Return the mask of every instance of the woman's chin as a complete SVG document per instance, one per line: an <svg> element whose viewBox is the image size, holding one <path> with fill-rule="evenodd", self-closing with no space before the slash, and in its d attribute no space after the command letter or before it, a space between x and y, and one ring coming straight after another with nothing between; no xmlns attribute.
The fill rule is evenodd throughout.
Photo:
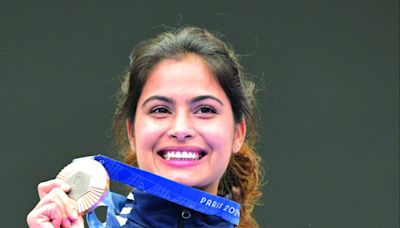
<svg viewBox="0 0 400 228"><path fill-rule="evenodd" d="M184 175L181 173L177 175L166 174L162 174L160 175L168 179L178 183L184 185L191 187L195 187L199 185L199 180L197 180L193 178L195 176L188 174L189 175Z"/></svg>
<svg viewBox="0 0 400 228"><path fill-rule="evenodd" d="M189 177L181 176L169 176L169 177L167 176L166 178L181 184L184 185L189 186L191 187L196 185L195 181L188 178Z"/></svg>
<svg viewBox="0 0 400 228"><path fill-rule="evenodd" d="M163 176L166 178L173 181L186 186L192 187L198 189L202 191L205 191L212 194L216 194L217 190L217 186L216 185L215 189L211 186L209 186L202 184L201 180L199 180L193 179L193 176L188 177L182 176Z"/></svg>

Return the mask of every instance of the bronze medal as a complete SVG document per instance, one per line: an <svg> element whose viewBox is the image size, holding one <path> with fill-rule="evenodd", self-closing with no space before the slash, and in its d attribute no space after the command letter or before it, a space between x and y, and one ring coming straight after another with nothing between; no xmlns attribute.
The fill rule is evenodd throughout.
<svg viewBox="0 0 400 228"><path fill-rule="evenodd" d="M76 201L75 206L79 214L83 215L92 210L96 208L102 201L107 193L109 186L109 177L107 172L103 166L98 162L94 160L87 158L89 159L78 159L74 161L62 169L56 178L65 182L70 185L71 189L67 194L72 199Z"/></svg>

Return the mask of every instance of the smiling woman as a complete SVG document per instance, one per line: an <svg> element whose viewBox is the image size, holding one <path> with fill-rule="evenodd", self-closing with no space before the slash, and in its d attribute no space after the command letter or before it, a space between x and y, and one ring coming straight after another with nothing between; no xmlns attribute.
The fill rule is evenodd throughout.
<svg viewBox="0 0 400 228"><path fill-rule="evenodd" d="M255 131L253 112L255 102L253 93L254 84L246 78L241 66L234 54L226 44L204 29L189 27L185 27L175 31L163 33L155 38L140 43L132 52L130 66L121 86L120 102L115 113L114 126L117 149L123 154L125 163L186 186L194 188L210 194L200 198L199 206L211 209L220 209L222 213L227 213L239 217L239 209L212 199L214 194L235 201L241 205L239 227L258 227L252 215L254 205L261 195L259 188L259 157L254 149ZM116 217L120 226L133 227L234 227L237 222L232 222L214 214L204 214L158 198L135 188L128 197L121 201L121 210L116 211ZM41 227L46 224L52 227L83 227L82 217L74 212L73 204L66 194L71 188L54 180L39 185L39 193L41 200L36 207L28 216L28 224L32 227Z"/></svg>
<svg viewBox="0 0 400 228"><path fill-rule="evenodd" d="M254 93L254 83L247 79L243 70L232 50L222 41L204 29L189 27L161 34L155 38L142 42L133 51L129 70L122 85L122 94L119 108L117 109L115 123L116 141L127 163L158 174L186 185L195 187L211 193L230 197L241 204L240 227L257 227L256 223L252 215L254 204L261 195L259 188L259 158L254 149L255 136L254 111L255 102Z"/></svg>

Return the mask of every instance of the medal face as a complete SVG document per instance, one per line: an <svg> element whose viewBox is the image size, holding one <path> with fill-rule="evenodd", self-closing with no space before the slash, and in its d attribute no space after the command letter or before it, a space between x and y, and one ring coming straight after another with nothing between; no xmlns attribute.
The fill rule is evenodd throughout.
<svg viewBox="0 0 400 228"><path fill-rule="evenodd" d="M60 171L56 178L65 182L71 186L71 190L67 193L69 197L75 201L75 207L80 215L86 214L88 212L96 208L99 204L104 198L106 194L109 187L109 177L107 172L103 166L98 162L94 160L90 159L77 159L68 165Z"/></svg>

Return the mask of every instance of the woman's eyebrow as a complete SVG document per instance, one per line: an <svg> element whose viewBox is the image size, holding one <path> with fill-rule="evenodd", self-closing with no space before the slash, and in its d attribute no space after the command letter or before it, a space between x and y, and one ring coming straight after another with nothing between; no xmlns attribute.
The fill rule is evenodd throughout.
<svg viewBox="0 0 400 228"><path fill-rule="evenodd" d="M143 102L142 107L146 105L149 102L153 100L159 100L164 102L171 103L171 104L175 103L175 100L171 98L163 96L157 95L153 95L148 98Z"/></svg>
<svg viewBox="0 0 400 228"><path fill-rule="evenodd" d="M211 99L217 102L221 105L223 106L224 105L222 101L216 97L209 95L200 95L202 96L193 97L195 98L191 99L191 103L195 103L203 100L210 99Z"/></svg>

